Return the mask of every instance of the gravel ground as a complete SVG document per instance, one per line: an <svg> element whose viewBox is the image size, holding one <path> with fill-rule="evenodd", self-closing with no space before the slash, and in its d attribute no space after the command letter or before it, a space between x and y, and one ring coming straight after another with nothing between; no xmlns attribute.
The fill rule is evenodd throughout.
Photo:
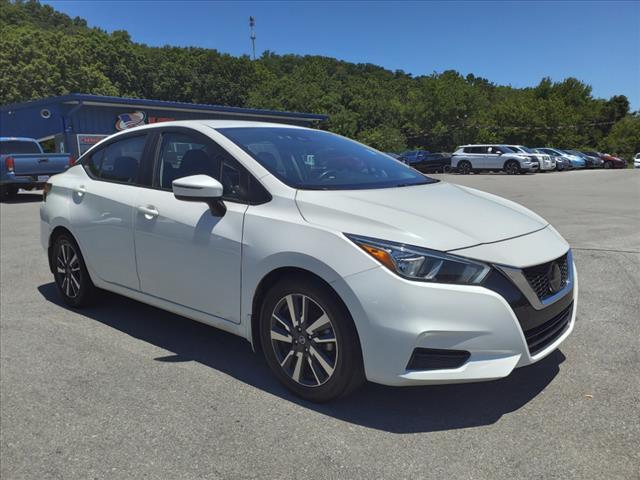
<svg viewBox="0 0 640 480"><path fill-rule="evenodd" d="M631 479L640 477L640 363L639 359L640 281L640 170L553 173L511 177L503 175L442 175L438 177L502 195L528 206L552 222L574 247L581 286L577 325L572 336L553 355L502 380L481 384L404 388L392 388L369 384L351 397L321 407L293 398L275 381L260 357L252 353L248 342L212 328L115 295L106 295L98 307L72 312L60 304L38 240L39 196L22 192L17 200L1 204L0 381L0 478L5 479L108 479L321 478L388 478L547 479L586 478Z"/></svg>

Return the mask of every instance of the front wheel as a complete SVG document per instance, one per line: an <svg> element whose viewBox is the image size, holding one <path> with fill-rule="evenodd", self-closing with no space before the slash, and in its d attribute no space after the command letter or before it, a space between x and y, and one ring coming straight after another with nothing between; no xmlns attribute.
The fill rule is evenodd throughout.
<svg viewBox="0 0 640 480"><path fill-rule="evenodd" d="M97 290L90 278L83 257L77 244L71 235L63 233L55 239L51 253L51 263L58 292L66 304L73 307L81 307L89 305L93 299Z"/></svg>
<svg viewBox="0 0 640 480"><path fill-rule="evenodd" d="M297 276L278 282L266 295L260 313L260 329L261 345L268 365L279 380L290 390L304 399L315 402L325 402L348 394L363 383L364 376L360 346L356 330L348 311L334 292L319 280Z"/></svg>
<svg viewBox="0 0 640 480"><path fill-rule="evenodd" d="M520 171L520 167L518 162L516 161L510 160L512 161L507 161L504 166L504 170L507 174L511 175L515 175L519 173Z"/></svg>

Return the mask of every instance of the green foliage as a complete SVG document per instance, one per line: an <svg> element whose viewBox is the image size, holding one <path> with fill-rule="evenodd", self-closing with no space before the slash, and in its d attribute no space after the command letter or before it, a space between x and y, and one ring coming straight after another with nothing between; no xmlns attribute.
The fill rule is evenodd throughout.
<svg viewBox="0 0 640 480"><path fill-rule="evenodd" d="M535 146L553 145L559 147L591 146L628 156L640 149L639 116L630 115L628 99L621 95L605 100L592 98L591 87L572 77L557 83L546 77L536 87L520 89L496 85L483 78L451 71L416 77L370 64L355 64L321 56L278 55L267 51L256 61L203 48L151 47L133 42L126 31L106 32L97 28L89 28L82 18L72 18L34 0L0 0L0 103L4 104L75 92L319 113L329 114L330 118L322 127L359 140L381 150L394 151L420 147L435 151L450 151L457 145L469 142L494 142L519 143Z"/></svg>

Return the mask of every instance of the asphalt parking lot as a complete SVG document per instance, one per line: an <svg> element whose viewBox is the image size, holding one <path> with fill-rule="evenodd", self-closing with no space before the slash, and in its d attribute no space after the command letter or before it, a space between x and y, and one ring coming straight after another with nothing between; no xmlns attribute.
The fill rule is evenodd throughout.
<svg viewBox="0 0 640 480"><path fill-rule="evenodd" d="M439 178L493 192L524 204L549 220L573 246L579 275L580 299L576 329L560 350L535 365L516 371L508 378L490 383L397 389L370 384L349 398L321 407L298 400L281 387L245 340L116 295L105 295L100 305L76 312L60 305L38 238L39 195L21 193L17 200L1 204L0 389L0 478L5 479L48 479L353 478L471 478L475 479L568 478L632 479L640 476L640 219L640 171L607 171L601 170L519 176L491 175L435 175Z"/></svg>

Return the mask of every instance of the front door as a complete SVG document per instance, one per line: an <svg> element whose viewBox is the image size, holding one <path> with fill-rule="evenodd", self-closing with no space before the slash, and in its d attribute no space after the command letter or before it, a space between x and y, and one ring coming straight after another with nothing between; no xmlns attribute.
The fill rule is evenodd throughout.
<svg viewBox="0 0 640 480"><path fill-rule="evenodd" d="M161 299L236 323L240 323L241 265L243 223L247 205L239 201L241 177L240 170L225 150L200 134L167 130L161 136L154 183L154 188L140 189L136 201L135 222L135 246L137 267L143 292ZM174 179L204 173L222 182L227 213L223 217L213 216L207 203L189 202L176 199L171 190L171 183Z"/></svg>

